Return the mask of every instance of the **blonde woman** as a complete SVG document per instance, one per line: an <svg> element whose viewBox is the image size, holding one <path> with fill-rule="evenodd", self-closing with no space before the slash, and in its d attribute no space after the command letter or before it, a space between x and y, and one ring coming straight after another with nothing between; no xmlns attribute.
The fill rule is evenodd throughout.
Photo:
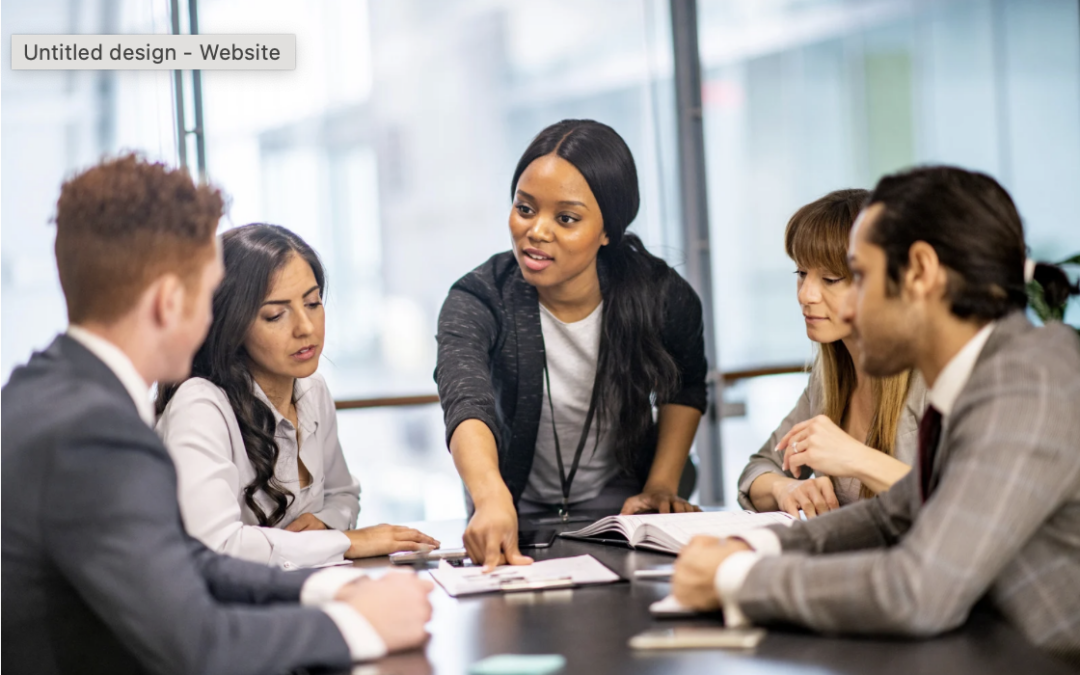
<svg viewBox="0 0 1080 675"><path fill-rule="evenodd" d="M839 190L799 209L787 224L784 249L796 264L798 295L809 339L820 345L808 385L796 405L757 453L752 455L739 480L739 502L744 508L760 511L782 510L798 517L800 509L809 518L888 489L908 472L917 454L918 424L926 405L926 388L919 376L910 371L888 378L873 378L861 371L852 327L841 320L841 309L851 278L846 259L849 232L869 192L862 190Z"/></svg>

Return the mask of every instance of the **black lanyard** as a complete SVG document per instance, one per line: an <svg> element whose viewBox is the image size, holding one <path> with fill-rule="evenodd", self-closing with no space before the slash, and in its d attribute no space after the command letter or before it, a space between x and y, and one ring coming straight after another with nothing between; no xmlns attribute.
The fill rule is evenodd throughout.
<svg viewBox="0 0 1080 675"><path fill-rule="evenodd" d="M563 497L562 504L558 510L559 516L566 522L569 518L569 499L571 486L579 466L580 461L594 416L599 394L599 372L595 378L589 407L585 421L574 456L569 475L566 474L562 456L560 443L556 428L549 372L545 356L544 371L551 422L554 439ZM599 443L599 427L598 425L594 449L594 453Z"/></svg>

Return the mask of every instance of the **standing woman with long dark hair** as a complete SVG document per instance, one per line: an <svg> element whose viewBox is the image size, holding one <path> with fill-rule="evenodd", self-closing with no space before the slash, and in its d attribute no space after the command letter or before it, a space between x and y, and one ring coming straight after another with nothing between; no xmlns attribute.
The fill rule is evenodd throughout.
<svg viewBox="0 0 1080 675"><path fill-rule="evenodd" d="M162 386L157 400L158 430L176 465L181 512L187 531L213 550L252 561L285 567L302 567L439 545L436 541L411 528L387 525L354 529L359 507L360 484L348 471L338 437L335 406L324 379L317 372L325 334L325 274L316 252L296 234L280 226L253 224L229 230L221 238L225 275L213 298L213 321L185 382Z"/></svg>
<svg viewBox="0 0 1080 675"><path fill-rule="evenodd" d="M623 139L609 126L590 120L565 120L543 130L526 149L512 177L509 226L514 250L497 254L453 285L439 315L437 379L450 451L476 507L463 538L471 559L484 565L529 563L517 548L517 513L567 513L579 510L632 513L644 511L679 512L698 510L676 494L706 400L704 342L700 300L688 284L663 261L648 252L638 237L626 231L638 212L639 196L635 162Z"/></svg>

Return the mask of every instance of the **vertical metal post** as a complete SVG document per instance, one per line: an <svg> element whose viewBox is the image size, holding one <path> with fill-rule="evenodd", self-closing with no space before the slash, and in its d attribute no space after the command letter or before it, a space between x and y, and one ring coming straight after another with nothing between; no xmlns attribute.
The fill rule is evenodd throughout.
<svg viewBox="0 0 1080 675"><path fill-rule="evenodd" d="M181 166L188 167L187 146L187 137L192 134L195 138L196 164L199 180L206 181L205 137L204 133L201 76L201 71L197 70L192 71L192 92L194 128L189 130L186 124L186 115L183 70L173 70L176 111L175 115L177 131L178 156ZM172 31L174 35L181 35L180 0L170 0ZM197 0L187 0L189 27L189 34L198 35Z"/></svg>
<svg viewBox="0 0 1080 675"><path fill-rule="evenodd" d="M206 181L205 138L203 120L203 112L201 78L201 70L192 70L193 103L195 128L190 132L195 136L196 144L196 159L198 174L201 181ZM199 0L188 0L189 14L189 34L194 35L199 34L197 6Z"/></svg>
<svg viewBox="0 0 1080 675"><path fill-rule="evenodd" d="M718 371L713 302L706 179L701 89L702 85L698 37L696 0L670 0L673 41L677 123L680 200L687 257L687 278L702 301L706 355L713 373ZM720 425L723 380L716 376L709 379L709 406L698 432L696 441L701 468L699 475L699 499L704 504L715 505L724 503L723 472Z"/></svg>
<svg viewBox="0 0 1080 675"><path fill-rule="evenodd" d="M1011 137L1009 100L1008 55L1006 30L1008 25L1007 8L1004 0L995 0L992 4L991 33L993 44L993 70L999 167L997 175L1003 184L1011 189L1015 189L1012 183L1013 175Z"/></svg>
<svg viewBox="0 0 1080 675"><path fill-rule="evenodd" d="M181 166L187 167L186 127L183 76L183 70L173 70L174 84L175 119L176 125L178 157ZM171 14L172 34L177 35L181 34L179 0L171 0Z"/></svg>

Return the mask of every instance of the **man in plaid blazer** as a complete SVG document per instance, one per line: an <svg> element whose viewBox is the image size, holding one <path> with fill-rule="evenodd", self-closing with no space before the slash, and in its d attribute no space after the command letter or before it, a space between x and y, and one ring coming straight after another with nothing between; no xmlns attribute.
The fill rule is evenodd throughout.
<svg viewBox="0 0 1080 675"><path fill-rule="evenodd" d="M700 609L723 607L728 625L788 622L827 632L932 636L959 626L982 597L1033 643L1059 658L1080 665L1080 344L1074 331L1059 324L1036 329L1025 317L1025 276L1035 267L1026 261L1022 223L1008 194L989 176L947 167L928 167L882 178L852 232L849 253L852 281L845 318L853 323L859 337L860 361L868 373L881 377L917 367L930 387L930 406L920 426L920 457L913 470L890 490L875 497L804 522L752 532L740 539L695 538L675 563L674 592L679 601ZM1034 277L1056 293L1076 293L1060 269L1040 264ZM816 468L812 449L791 457L792 464Z"/></svg>

